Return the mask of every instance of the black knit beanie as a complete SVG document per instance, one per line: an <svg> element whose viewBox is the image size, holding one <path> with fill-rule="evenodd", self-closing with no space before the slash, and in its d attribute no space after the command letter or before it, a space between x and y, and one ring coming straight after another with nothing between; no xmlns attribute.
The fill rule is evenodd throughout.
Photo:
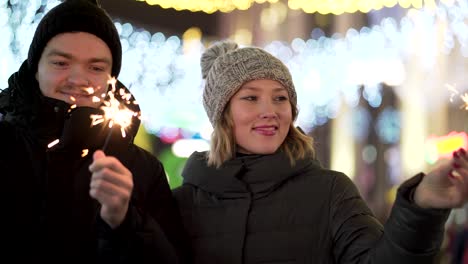
<svg viewBox="0 0 468 264"><path fill-rule="evenodd" d="M36 73L38 68L38 64L44 49L48 42L56 35L67 32L86 32L95 35L104 41L111 51L113 64L111 73L113 77L117 77L121 68L122 50L118 32L114 24L109 16L99 5L96 0L67 0L50 10L41 20L36 30L29 50L27 62L31 72Z"/></svg>

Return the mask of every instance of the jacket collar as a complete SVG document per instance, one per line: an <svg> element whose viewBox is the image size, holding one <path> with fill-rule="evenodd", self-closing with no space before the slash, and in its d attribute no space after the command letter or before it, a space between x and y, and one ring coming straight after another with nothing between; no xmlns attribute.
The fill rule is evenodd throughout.
<svg viewBox="0 0 468 264"><path fill-rule="evenodd" d="M251 195L256 199L265 196L289 179L301 174L306 170L315 167L319 168L317 161L311 159L297 160L295 165L291 166L289 159L282 151L271 155L254 155L239 157L233 159L226 162L219 168L207 165L206 152L195 152L189 157L182 174L185 184L189 184L194 185L203 190L215 194L220 197L225 198L234 198L245 197Z"/></svg>

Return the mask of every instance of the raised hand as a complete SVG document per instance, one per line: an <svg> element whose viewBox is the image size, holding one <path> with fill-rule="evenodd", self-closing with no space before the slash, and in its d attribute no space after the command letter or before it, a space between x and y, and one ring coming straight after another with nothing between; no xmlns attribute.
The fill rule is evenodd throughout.
<svg viewBox="0 0 468 264"><path fill-rule="evenodd" d="M417 205L423 208L457 208L463 206L468 200L468 157L466 149L460 149L452 153L453 157L449 160L445 160L434 169L426 175L416 189L414 199Z"/></svg>
<svg viewBox="0 0 468 264"><path fill-rule="evenodd" d="M124 220L129 207L129 203L133 187L133 179L132 174L119 160L114 157L105 155L103 151L97 150L93 155L94 162L89 167L90 172L92 173L90 185L90 196L97 200L101 205L100 215L103 220L113 228L118 227Z"/></svg>

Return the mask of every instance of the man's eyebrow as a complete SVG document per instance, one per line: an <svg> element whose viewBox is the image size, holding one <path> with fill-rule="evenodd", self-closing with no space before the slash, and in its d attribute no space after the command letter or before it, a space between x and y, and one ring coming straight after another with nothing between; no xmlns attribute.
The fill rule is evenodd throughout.
<svg viewBox="0 0 468 264"><path fill-rule="evenodd" d="M56 56L60 56L69 59L73 59L74 57L73 55L56 49L53 49L49 51L47 55L49 57ZM109 58L101 57L96 57L88 60L91 63L99 63L101 62L110 65L112 64L111 60Z"/></svg>
<svg viewBox="0 0 468 264"><path fill-rule="evenodd" d="M73 57L71 54L55 49L50 50L47 54L47 57L58 56L64 57L70 59L74 58Z"/></svg>
<svg viewBox="0 0 468 264"><path fill-rule="evenodd" d="M91 63L105 63L109 65L113 64L112 63L110 59L102 57L103 58L95 57L97 58L92 58L88 61Z"/></svg>

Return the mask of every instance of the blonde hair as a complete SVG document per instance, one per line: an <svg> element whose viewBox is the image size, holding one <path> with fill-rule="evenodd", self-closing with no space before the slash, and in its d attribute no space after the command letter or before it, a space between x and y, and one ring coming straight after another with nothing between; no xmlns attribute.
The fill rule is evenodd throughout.
<svg viewBox="0 0 468 264"><path fill-rule="evenodd" d="M236 149L236 143L233 131L233 121L229 109L229 103L223 111L222 117L215 125L211 138L210 151L207 152L208 165L217 167L218 168L226 161L235 157ZM314 141L312 137L306 135L297 128L291 123L287 136L279 148L279 150L285 153L288 157L292 166L294 166L296 160L307 158L314 158L315 156ZM298 111L296 105L291 103L293 120L296 118Z"/></svg>

